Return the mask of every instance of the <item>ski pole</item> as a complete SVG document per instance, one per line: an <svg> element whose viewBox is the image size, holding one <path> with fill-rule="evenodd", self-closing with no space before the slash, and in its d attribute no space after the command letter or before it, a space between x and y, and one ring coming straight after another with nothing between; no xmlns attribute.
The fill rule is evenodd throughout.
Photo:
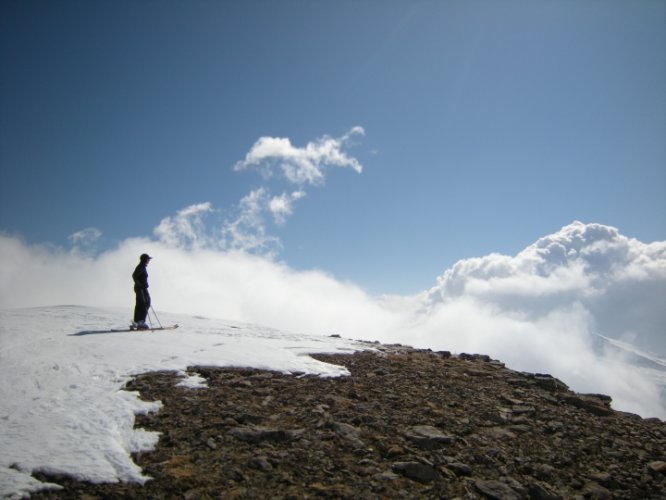
<svg viewBox="0 0 666 500"><path fill-rule="evenodd" d="M154 309L151 304L150 308L152 311L153 315L154 315L156 320L159 325L160 328L164 328L163 327Z"/></svg>

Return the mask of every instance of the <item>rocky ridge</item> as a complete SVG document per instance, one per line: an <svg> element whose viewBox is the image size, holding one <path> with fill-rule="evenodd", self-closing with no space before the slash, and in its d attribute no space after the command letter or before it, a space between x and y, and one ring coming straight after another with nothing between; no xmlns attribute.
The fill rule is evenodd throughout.
<svg viewBox="0 0 666 500"><path fill-rule="evenodd" d="M132 457L152 479L145 484L92 484L65 477L36 476L65 486L63 490L37 492L33 498L175 498L196 499L219 498L388 498L530 499L534 500L602 498L666 499L666 423L612 410L608 396L577 394L551 375L516 372L487 356L449 353L375 344L371 350L342 355L315 355L318 360L347 366L350 377L330 378L281 374L253 369L194 367L190 369L207 379L208 389L177 388L178 376L170 371L140 375L126 386L148 400L161 400L165 406L157 413L136 417L136 426L162 433L156 450Z"/></svg>

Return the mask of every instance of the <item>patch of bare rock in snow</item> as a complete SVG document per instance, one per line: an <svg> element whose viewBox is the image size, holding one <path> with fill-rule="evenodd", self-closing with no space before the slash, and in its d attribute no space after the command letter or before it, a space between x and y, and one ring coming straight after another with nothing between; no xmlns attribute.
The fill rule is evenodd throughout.
<svg viewBox="0 0 666 500"><path fill-rule="evenodd" d="M181 387L176 372L149 373L136 377L126 388L140 393L143 399L163 402L161 411L137 417L136 426L161 433L156 449L132 457L152 479L145 484L90 484L63 477L39 477L63 485L64 490L36 492L34 498L177 498L196 499L219 498L442 498L515 500L666 498L666 423L612 410L608 396L575 394L564 383L548 375L517 372L486 356L417 350L406 347L373 345L374 351L313 356L322 361L346 366L352 376L332 378L287 375L253 369L193 367L189 370L206 380L207 389Z"/></svg>

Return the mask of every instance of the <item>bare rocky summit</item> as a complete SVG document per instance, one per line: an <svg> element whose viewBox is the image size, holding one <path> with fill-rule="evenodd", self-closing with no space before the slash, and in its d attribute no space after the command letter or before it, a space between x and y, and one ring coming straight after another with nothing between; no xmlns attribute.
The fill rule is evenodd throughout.
<svg viewBox="0 0 666 500"><path fill-rule="evenodd" d="M251 369L191 368L208 380L208 389L177 388L178 376L167 372L143 374L128 384L127 390L139 391L145 400L162 400L162 411L136 418L136 426L162 433L155 451L134 455L134 459L152 479L145 484L91 484L64 477L38 476L63 485L64 490L38 492L33 498L109 499L113 498L258 499L344 498L385 499L440 498L517 500L590 499L666 499L666 424L658 419L648 419L612 410L608 396L576 394L550 375L515 372L486 356L435 352L375 344L374 350L343 355L316 355L318 360L347 366L352 376L332 379L282 374Z"/></svg>

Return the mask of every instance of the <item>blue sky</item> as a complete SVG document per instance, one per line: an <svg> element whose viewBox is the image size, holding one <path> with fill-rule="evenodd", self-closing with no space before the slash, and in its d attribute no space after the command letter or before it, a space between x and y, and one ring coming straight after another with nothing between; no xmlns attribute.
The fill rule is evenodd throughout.
<svg viewBox="0 0 666 500"><path fill-rule="evenodd" d="M68 248L69 236L85 228L98 228L97 250L112 248L128 238L150 236L161 221L194 204L211 203L205 222L212 233L229 222L246 195L264 187L274 196L300 189L307 194L293 202L293 211L280 225L266 215L264 228L282 244L274 258L296 269L321 269L374 293L410 294L433 286L436 277L460 259L497 252L513 255L542 236L576 220L608 224L645 243L666 238L666 3L658 1L513 2L457 1L110 2L30 1L0 3L0 231L22 237L29 243L50 243ZM340 144L346 155L363 166L360 174L352 168L327 167L324 183L295 186L276 174L268 178L254 168L235 169L261 137L288 139L295 149L327 138L340 139L356 127L365 131Z"/></svg>

